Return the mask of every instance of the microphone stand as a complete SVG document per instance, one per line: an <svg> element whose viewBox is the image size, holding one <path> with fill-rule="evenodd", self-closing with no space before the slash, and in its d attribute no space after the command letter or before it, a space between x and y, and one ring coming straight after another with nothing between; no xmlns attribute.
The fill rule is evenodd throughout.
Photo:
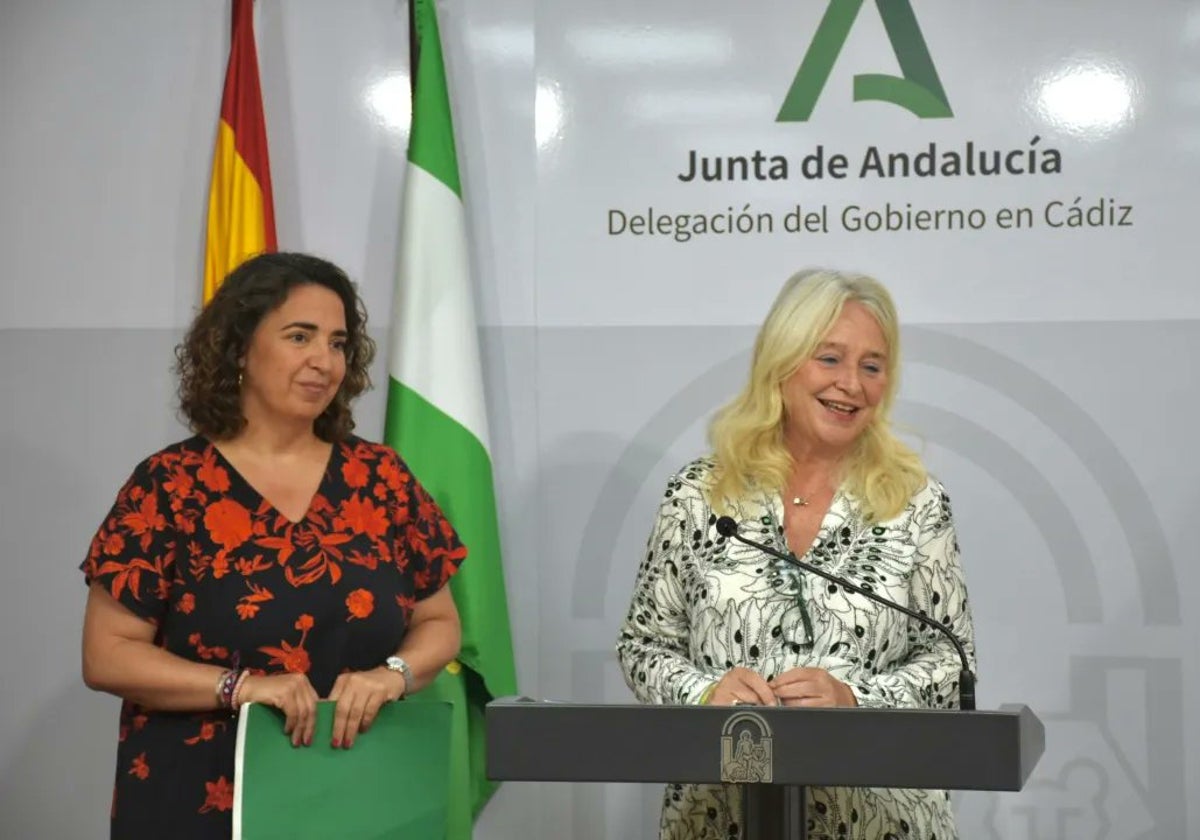
<svg viewBox="0 0 1200 840"><path fill-rule="evenodd" d="M725 516L717 520L716 529L722 536L731 537L766 553L870 599L880 604L897 610L928 626L940 631L951 641L959 657L961 668L959 678L960 710L971 711L976 709L975 682L964 647L952 631L944 624L930 617L883 597L864 587L819 568L798 558L793 554L785 554L771 547L742 536L739 532L737 522L730 517Z"/></svg>

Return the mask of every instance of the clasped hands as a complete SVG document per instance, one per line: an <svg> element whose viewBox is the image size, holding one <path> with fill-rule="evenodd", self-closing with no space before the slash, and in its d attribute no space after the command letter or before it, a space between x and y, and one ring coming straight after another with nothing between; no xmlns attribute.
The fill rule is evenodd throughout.
<svg viewBox="0 0 1200 840"><path fill-rule="evenodd" d="M342 673L337 679L327 699L336 703L333 722L331 744L334 748L350 748L359 734L368 730L384 703L403 697L407 689L403 675L383 667L371 670ZM268 675L251 674L247 677L239 698L245 702L257 702L281 710L285 716L284 733L290 736L293 746L311 745L316 724L318 695L305 674L288 673Z"/></svg>
<svg viewBox="0 0 1200 840"><path fill-rule="evenodd" d="M824 669L808 667L791 669L769 680L744 667L735 667L725 674L715 686L707 699L708 705L779 705L791 707L857 707L857 700L849 686L834 677Z"/></svg>

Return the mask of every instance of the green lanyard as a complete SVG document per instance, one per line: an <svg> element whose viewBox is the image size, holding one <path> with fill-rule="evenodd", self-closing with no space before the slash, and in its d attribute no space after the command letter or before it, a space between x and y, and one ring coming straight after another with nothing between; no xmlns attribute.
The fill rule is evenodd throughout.
<svg viewBox="0 0 1200 840"><path fill-rule="evenodd" d="M806 601L807 587L807 577L799 567L785 563L777 558L771 557L771 561L778 566L783 565L794 574L799 588L798 605L800 609L802 622L805 632L805 645L813 644L815 636L812 622ZM762 523L768 530L768 543L785 554L791 554L790 549L787 545L782 524L774 527L772 515L766 515L760 518Z"/></svg>

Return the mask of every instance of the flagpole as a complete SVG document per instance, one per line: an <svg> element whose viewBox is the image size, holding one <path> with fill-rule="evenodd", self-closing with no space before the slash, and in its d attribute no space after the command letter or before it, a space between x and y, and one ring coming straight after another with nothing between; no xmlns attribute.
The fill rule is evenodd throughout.
<svg viewBox="0 0 1200 840"><path fill-rule="evenodd" d="M408 24L409 54L410 86L410 102L415 93L420 48L415 19L415 0L410 0L407 4Z"/></svg>

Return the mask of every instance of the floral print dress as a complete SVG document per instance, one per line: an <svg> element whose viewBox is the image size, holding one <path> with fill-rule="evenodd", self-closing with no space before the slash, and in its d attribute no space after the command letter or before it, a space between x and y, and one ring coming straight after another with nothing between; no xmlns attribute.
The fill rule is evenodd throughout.
<svg viewBox="0 0 1200 840"><path fill-rule="evenodd" d="M638 574L630 610L620 630L617 652L626 681L640 702L663 704L693 704L729 669L741 665L769 679L802 665L823 668L850 687L861 707L957 708L960 663L952 642L901 614L717 533L707 493L713 482L713 460L706 458L689 464L669 482ZM932 477L899 515L887 521L867 522L856 499L839 489L804 559L911 608L921 610L947 624L964 644L974 670L973 630L948 497ZM812 840L953 840L957 835L946 791L809 787L807 809ZM670 784L665 792L661 826L662 840L726 840L740 836L741 805L738 787ZM742 500L732 512L747 537L786 553L782 501L776 493Z"/></svg>
<svg viewBox="0 0 1200 840"><path fill-rule="evenodd" d="M89 584L98 583L127 608L155 625L155 644L189 660L262 673L303 672L323 698L342 671L374 669L398 649L416 602L437 592L457 570L467 553L444 515L392 449L355 438L334 445L322 481L302 521L292 522L273 508L205 438L196 436L155 453L136 467L95 536L82 569ZM230 837L236 721L228 712L174 713L154 711L127 701L122 704L111 830L114 838L225 838Z"/></svg>

